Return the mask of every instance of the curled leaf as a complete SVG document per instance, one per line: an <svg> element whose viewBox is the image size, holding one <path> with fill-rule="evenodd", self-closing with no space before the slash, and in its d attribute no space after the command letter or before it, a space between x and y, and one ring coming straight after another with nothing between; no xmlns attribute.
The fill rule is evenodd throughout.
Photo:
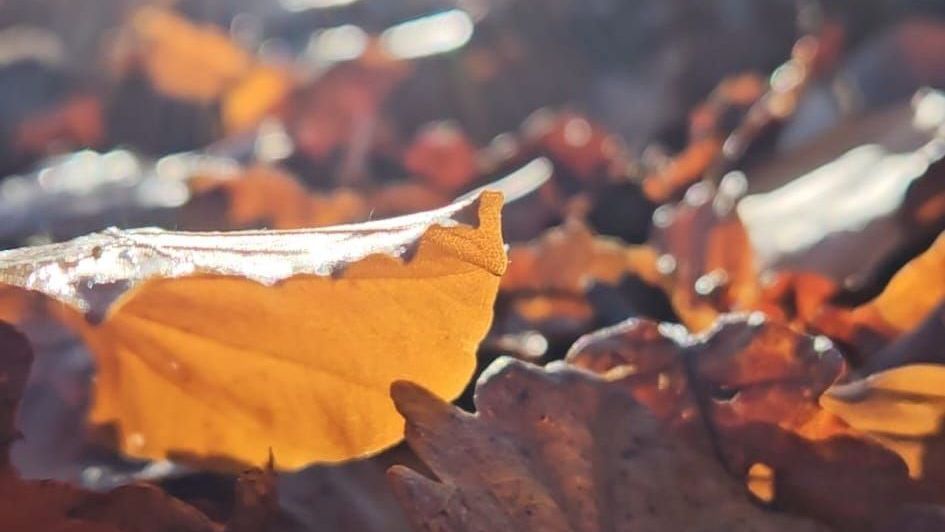
<svg viewBox="0 0 945 532"><path fill-rule="evenodd" d="M506 261L500 233L500 195L488 193L435 211L360 225L290 232L179 233L156 230L108 231L61 244L0 253L0 282L39 292L65 304L67 319L76 326L96 357L98 372L90 418L95 423L116 425L119 447L130 456L154 459L172 457L262 464L272 450L281 468L297 468L315 461L339 461L382 450L401 439L402 422L384 390L397 378L422 383L444 399L458 396L475 368L475 350L490 325L493 301Z"/></svg>

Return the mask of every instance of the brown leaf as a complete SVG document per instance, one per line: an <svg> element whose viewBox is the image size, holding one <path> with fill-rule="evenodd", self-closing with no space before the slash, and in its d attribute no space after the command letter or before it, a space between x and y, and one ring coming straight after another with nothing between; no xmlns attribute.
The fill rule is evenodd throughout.
<svg viewBox="0 0 945 532"><path fill-rule="evenodd" d="M836 283L830 279L816 273L785 271L772 274L772 279L763 279L760 300L755 307L774 319L792 324L798 330L804 330L819 314L827 303L839 291Z"/></svg>
<svg viewBox="0 0 945 532"><path fill-rule="evenodd" d="M708 426L716 449L732 473L749 476L759 463L770 469L772 504L787 510L813 516L845 529L868 530L906 503L943 500L941 492L931 483L920 483L910 479L904 462L817 405L819 396L841 375L842 357L824 338L812 338L793 331L789 326L754 315L747 317L725 317L707 334L691 336L679 326L632 320L584 337L574 344L567 361L595 372L622 386L676 433L688 438L694 429Z"/></svg>
<svg viewBox="0 0 945 532"><path fill-rule="evenodd" d="M248 72L253 62L251 55L232 42L223 31L211 25L197 25L183 18L172 11L161 7L148 6L135 11L126 30L129 48L134 60L139 61L153 84L161 91L173 97L200 102L212 101Z"/></svg>
<svg viewBox="0 0 945 532"><path fill-rule="evenodd" d="M844 366L842 357L825 338L814 339L756 313L749 316L723 316L710 331L702 335L690 335L683 327L638 320L630 320L586 336L576 342L567 356L568 362L624 381L637 399L656 411L673 412L678 421L685 422L693 417L690 401L696 400L715 425L720 427L757 423L771 424L802 435L823 438L825 428L816 398L840 376ZM828 430L826 435L835 435L837 430Z"/></svg>
<svg viewBox="0 0 945 532"><path fill-rule="evenodd" d="M555 162L570 170L580 182L586 186L594 184L595 180L606 175L604 171L612 160L620 157L621 142L601 127L580 114L568 111L555 113L543 108L533 114L523 125L524 143L542 153L546 153Z"/></svg>
<svg viewBox="0 0 945 532"><path fill-rule="evenodd" d="M0 321L0 473L9 473L9 449L14 440L18 437L15 420L16 411L26 385L33 356L32 351L26 338L7 323Z"/></svg>
<svg viewBox="0 0 945 532"><path fill-rule="evenodd" d="M386 480L385 471L393 464L409 464L421 467L419 461L405 445L400 445L367 460L352 461L342 464L317 465L281 478L279 486L279 497L285 516L277 529L281 532L331 532L345 530L364 532L408 532L412 529L389 484Z"/></svg>
<svg viewBox="0 0 945 532"><path fill-rule="evenodd" d="M561 365L546 369L502 358L487 369L476 388L477 415L458 410L416 385L402 381L393 385L392 396L407 421L407 441L440 479L439 483L403 467L393 467L389 473L398 495L420 530L707 530L824 530L810 521L767 513L749 503L739 486L727 477L719 465L661 430L655 418L618 386Z"/></svg>
<svg viewBox="0 0 945 532"><path fill-rule="evenodd" d="M477 176L476 148L461 129L455 125L445 121L427 126L419 132L404 156L404 164L408 171L421 178L428 187L454 195L468 187Z"/></svg>
<svg viewBox="0 0 945 532"><path fill-rule="evenodd" d="M273 458L270 456L270 462L265 469L254 469L244 472L237 480L235 492L236 503L232 514L225 528L225 532L252 532L269 530L279 512L276 483L276 476L274 470Z"/></svg>
<svg viewBox="0 0 945 532"><path fill-rule="evenodd" d="M663 203L672 199L688 187L701 179L721 152L722 141L713 135L690 143L681 153L676 156L663 167L646 176L643 182L643 190L649 199L657 203Z"/></svg>
<svg viewBox="0 0 945 532"><path fill-rule="evenodd" d="M576 219L569 219L564 225L547 230L539 239L527 244L513 246L509 252L509 267L500 285L501 291L544 291L583 294L589 283L596 282L615 284L626 274L635 274L654 284L659 278L655 268L655 257L652 250L644 246L626 246L616 239L597 236L582 222Z"/></svg>
<svg viewBox="0 0 945 532"><path fill-rule="evenodd" d="M745 190L744 178L733 174L724 179L718 190L706 183L699 183L688 190L683 201L674 205L664 205L655 211L652 244L661 255L656 266L663 276L661 283L672 301L675 310L689 329L697 332L709 328L721 313L754 309L759 303L761 290L759 285L753 251L747 233L734 208L735 203Z"/></svg>

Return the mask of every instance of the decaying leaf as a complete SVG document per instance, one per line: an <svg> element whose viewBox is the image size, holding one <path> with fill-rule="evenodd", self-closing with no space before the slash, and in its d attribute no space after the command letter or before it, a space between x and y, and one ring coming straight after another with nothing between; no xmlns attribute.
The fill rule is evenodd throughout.
<svg viewBox="0 0 945 532"><path fill-rule="evenodd" d="M9 448L16 436L14 419L18 403L23 391L32 360L31 350L26 339L7 324L0 322L0 529L12 531L39 530L53 532L224 532L260 532L265 528L242 525L263 524L274 515L274 508L260 504L260 500L274 500L274 485L255 478L266 478L267 472L252 472L241 478L241 493L254 486L256 498L240 497L236 503L233 516L253 516L254 522L247 517L224 526L211 520L197 509L168 495L155 486L141 483L126 485L104 493L91 492L57 481L20 480L9 461Z"/></svg>
<svg viewBox="0 0 945 532"><path fill-rule="evenodd" d="M726 312L751 310L759 304L761 289L758 281L753 251L746 232L734 208L736 200L745 192L745 178L732 174L722 181L717 191L709 183L698 183L689 189L684 200L678 204L661 206L654 214L654 230L652 244L661 254L656 266L663 276L661 283L669 296L677 313L689 329L697 332L709 328L719 315Z"/></svg>
<svg viewBox="0 0 945 532"><path fill-rule="evenodd" d="M360 225L290 232L180 233L149 229L129 231L112 230L59 244L0 253L0 282L39 292L63 303L65 316L79 331L97 359L98 374L90 416L92 423L115 425L121 449L130 456L146 458L222 459L253 464L263 463L272 451L280 467L294 469L315 461L338 461L375 452L402 439L402 423L385 391L394 380L409 379L450 400L461 392L475 367L475 352L491 321L492 305L506 261L500 233L501 195L489 193L434 211Z"/></svg>
<svg viewBox="0 0 945 532"><path fill-rule="evenodd" d="M857 370L858 375L867 375L889 369L912 364L945 364L945 299L918 326L887 344L868 359Z"/></svg>
<svg viewBox="0 0 945 532"><path fill-rule="evenodd" d="M662 167L646 176L643 183L643 189L647 197L652 201L662 203L670 200L677 194L702 178L719 155L722 145L721 139L714 137L707 137L690 143L682 152Z"/></svg>
<svg viewBox="0 0 945 532"><path fill-rule="evenodd" d="M407 441L441 481L436 482L409 469L395 466L389 473L397 494L419 529L450 531L481 530L561 531L640 530L826 530L822 526L806 520L768 513L752 505L738 484L729 478L717 463L661 430L655 418L616 385L560 364L545 369L509 359L501 359L488 368L476 387L477 415L462 412L417 385L398 381L391 390L395 401L407 421Z"/></svg>
<svg viewBox="0 0 945 532"><path fill-rule="evenodd" d="M765 423L811 438L836 435L837 431L824 423L816 398L843 374L843 358L825 338L816 339L796 332L787 326L756 313L748 316L722 316L711 330L699 335L690 335L683 327L632 319L586 336L575 343L567 357L569 362L625 383L637 400L645 404L667 421L686 422L696 416L692 408L699 408L717 426Z"/></svg>
<svg viewBox="0 0 945 532"><path fill-rule="evenodd" d="M11 323L16 323L22 320L25 315L29 312L30 302L29 298L24 298L20 292L14 289L6 287L0 287L0 321Z"/></svg>
<svg viewBox="0 0 945 532"><path fill-rule="evenodd" d="M911 480L902 460L818 405L818 398L841 375L842 357L824 338L812 338L794 331L788 326L755 314L748 317L723 317L715 328L702 335L690 335L678 326L631 320L587 336L576 342L567 358L570 363L590 370L623 387L675 434L688 440L708 426L715 450L731 473L743 477L754 494L779 508L817 518L846 530L873 530L877 523L888 519L905 504L945 500L937 482ZM760 480L759 471L769 473Z"/></svg>
<svg viewBox="0 0 945 532"><path fill-rule="evenodd" d="M323 532L341 531L376 532L410 532L412 528L386 479L386 471L393 464L419 464L419 461L405 445L400 445L369 459L353 461L342 464L327 464L313 466L294 474L281 476L279 484L279 501L283 511L283 518L276 530L283 532Z"/></svg>

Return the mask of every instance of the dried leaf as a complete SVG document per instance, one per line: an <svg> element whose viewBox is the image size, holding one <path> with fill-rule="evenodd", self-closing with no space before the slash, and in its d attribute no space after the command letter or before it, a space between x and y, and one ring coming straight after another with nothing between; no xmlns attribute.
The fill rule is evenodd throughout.
<svg viewBox="0 0 945 532"><path fill-rule="evenodd" d="M131 18L129 27L134 48L150 79L159 90L173 97L200 102L209 102L221 95L225 90L249 72L253 62L251 56L232 42L222 30L209 25L203 26L197 25L162 7L147 6L137 10Z"/></svg>
<svg viewBox="0 0 945 532"><path fill-rule="evenodd" d="M548 230L538 239L528 244L513 246L509 252L509 268L501 283L502 291L546 291L582 294L591 282L615 284L626 274L635 274L654 284L659 278L655 268L656 257L651 249L643 246L624 246L616 239L595 236L580 220L569 219L564 225Z"/></svg>
<svg viewBox="0 0 945 532"><path fill-rule="evenodd" d="M225 131L229 134L237 134L250 129L258 123L288 97L290 91L293 87L292 79L288 72L267 66L256 66L245 74L236 86L228 90L221 103L221 118Z"/></svg>
<svg viewBox="0 0 945 532"><path fill-rule="evenodd" d="M207 208L200 200L221 192L226 202L226 212L222 217L226 222L226 227L237 229L263 227L278 229L294 229L332 225L366 219L371 211L367 201L359 194L352 190L341 188L322 194L310 193L294 176L278 168L262 165L257 165L247 169L236 176L198 176L189 181L189 186L198 197L192 208L196 210Z"/></svg>
<svg viewBox="0 0 945 532"><path fill-rule="evenodd" d="M0 286L0 321L11 323L18 323L29 313L30 299L22 297L22 294L17 290L7 287Z"/></svg>
<svg viewBox="0 0 945 532"><path fill-rule="evenodd" d="M410 532L412 528L385 477L386 470L393 464L420 464L418 460L405 445L400 445L369 459L339 464L313 466L297 473L283 476L279 484L279 497L284 516L276 530L283 532L328 532L339 531L378 532Z"/></svg>
<svg viewBox="0 0 945 532"><path fill-rule="evenodd" d="M787 269L818 272L831 278L861 302L878 294L906 259L898 261L897 255L910 251L910 258L929 245L944 227L934 214L934 201L941 188L945 159L940 130L945 120L925 112L945 99L939 91L918 92L913 100L846 122L812 142L748 167L752 192L739 202L738 212L750 235L759 265L766 269ZM900 263L887 273L892 258ZM932 208L926 219L922 211Z"/></svg>
<svg viewBox="0 0 945 532"><path fill-rule="evenodd" d="M486 370L477 387L475 416L456 409L417 385L401 381L392 386L392 396L407 421L407 441L441 481L433 481L407 468L393 467L389 473L399 497L420 530L522 530L561 531L584 530L826 530L813 522L764 512L750 503L742 491L716 463L660 429L656 420L639 404L633 401L620 387L563 365L544 369L503 358Z"/></svg>
<svg viewBox="0 0 945 532"><path fill-rule="evenodd" d="M759 313L748 316L723 316L712 329L701 335L691 335L681 327L632 319L586 336L575 342L566 358L570 363L607 375L626 384L636 399L651 408L663 420L684 424L695 416L694 408L699 408L718 427L761 423L770 424L806 437L821 438L838 434L836 429L824 425L816 398L842 374L843 358L826 339L815 339L798 333L778 322L766 320Z"/></svg>
<svg viewBox="0 0 945 532"><path fill-rule="evenodd" d="M404 164L408 171L422 179L427 186L450 194L456 194L468 187L477 176L478 172L475 147L460 128L450 123L436 123L421 130L416 137L404 156Z"/></svg>
<svg viewBox="0 0 945 532"><path fill-rule="evenodd" d="M881 371L905 365L923 363L945 364L945 301L942 301L920 325L885 346L869 358L858 370L859 375L867 375Z"/></svg>
<svg viewBox="0 0 945 532"><path fill-rule="evenodd" d="M460 394L475 366L475 350L489 326L493 301L506 261L499 229L500 195L486 192L481 197L430 212L383 221L311 231L219 233L176 233L157 230L107 231L65 243L0 253L0 280L22 288L40 291L74 309L69 315L96 357L98 373L90 419L95 423L116 425L121 450L134 457L155 458L223 459L260 464L273 452L281 468L297 468L314 461L338 461L375 452L400 440L403 425L384 391L396 379L413 379L448 399ZM469 215L478 216L477 228L459 222Z"/></svg>
<svg viewBox="0 0 945 532"><path fill-rule="evenodd" d="M911 476L923 477L926 451L930 440L940 435L942 431L942 420L945 415L945 365L931 364L915 364L884 371L854 382L833 387L819 400L824 408L843 419L853 427L872 436L879 442L901 456L908 466Z"/></svg>
<svg viewBox="0 0 945 532"><path fill-rule="evenodd" d="M663 203L668 201L685 189L702 178L719 155L722 147L722 141L716 137L706 137L688 145L685 150L678 155L662 168L646 176L643 183L643 190L649 199L657 203Z"/></svg>
<svg viewBox="0 0 945 532"><path fill-rule="evenodd" d="M912 260L897 272L885 288L876 298L850 311L838 308L825 308L811 324L827 335L857 347L858 353L866 363L875 351L892 340L920 326L945 299L945 232L927 250Z"/></svg>
<svg viewBox="0 0 945 532"><path fill-rule="evenodd" d="M276 476L273 469L274 464L271 460L266 469L252 470L243 473L237 480L235 495L236 502L234 510L225 528L225 532L247 532L268 531L280 512L278 505L276 482Z"/></svg>
<svg viewBox="0 0 945 532"><path fill-rule="evenodd" d="M555 113L543 108L534 114L523 124L524 142L542 153L546 153L552 160L572 172L578 181L586 185L593 184L596 179L603 175L610 161L618 157L621 147L619 140L598 125L579 114L567 111Z"/></svg>
<svg viewBox="0 0 945 532"><path fill-rule="evenodd" d="M139 532L216 532L223 529L194 508L169 496L154 486L139 484L124 486L106 493L89 492L57 481L32 481L19 479L9 462L9 447L16 435L14 416L25 385L32 359L32 353L26 339L7 324L0 322L0 529L14 531L24 530L102 532L134 531Z"/></svg>
<svg viewBox="0 0 945 532"><path fill-rule="evenodd" d="M824 338L813 338L797 333L789 327L756 314L747 318L725 317L707 334L692 336L677 326L634 320L588 335L575 343L567 359L571 363L593 371L622 386L676 434L690 439L693 431L708 425L716 450L732 473L745 476L749 488L759 488L754 471L771 469L771 476L761 488L770 489L773 505L786 510L816 517L846 530L872 530L877 522L887 519L905 503L945 501L945 494L935 483L910 480L902 460L818 405L818 398L841 375L842 357Z"/></svg>
<svg viewBox="0 0 945 532"><path fill-rule="evenodd" d="M770 281L763 284L760 300L756 307L770 317L777 320L790 323L798 330L805 330L808 324L814 321L827 303L838 291L837 284L830 279L815 273L786 271L775 273Z"/></svg>
<svg viewBox="0 0 945 532"><path fill-rule="evenodd" d="M661 283L671 300L674 308L686 326L692 331L699 332L711 326L719 315L726 312L752 310L759 304L761 293L753 252L748 236L734 208L735 203L745 190L744 177L730 175L724 179L718 190L706 183L699 183L688 190L683 201L674 205L664 205L655 212L652 244L661 255L657 263L657 268L663 276Z"/></svg>

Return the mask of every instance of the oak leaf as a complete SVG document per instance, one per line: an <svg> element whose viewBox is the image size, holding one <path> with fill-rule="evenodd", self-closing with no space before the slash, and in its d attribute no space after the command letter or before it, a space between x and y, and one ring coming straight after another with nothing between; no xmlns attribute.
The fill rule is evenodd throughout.
<svg viewBox="0 0 945 532"><path fill-rule="evenodd" d="M705 334L692 335L678 326L633 319L589 335L576 342L567 356L567 362L590 370L623 387L669 429L688 441L708 427L713 449L734 475L743 476L756 496L784 510L812 516L846 530L870 530L909 503L942 502L945 496L935 482L910 479L905 462L818 404L819 397L842 375L843 359L827 340L800 334L787 325L755 314L748 316L725 316ZM759 478L758 471L767 472L767 478Z"/></svg>
<svg viewBox="0 0 945 532"><path fill-rule="evenodd" d="M398 465L388 472L399 497L418 529L447 531L486 530L556 531L637 530L756 530L827 530L812 521L764 512L750 503L736 482L729 478L718 464L661 429L655 418L618 386L561 364L543 369L510 359L501 359L487 369L477 385L475 415L458 410L415 384L400 381L392 386L392 396L407 421L407 441L438 477L438 482Z"/></svg>
<svg viewBox="0 0 945 532"><path fill-rule="evenodd" d="M0 282L40 292L64 304L60 307L94 353L98 370L90 419L95 424L115 424L120 448L130 456L155 459L172 457L260 464L273 452L280 467L294 469L315 461L338 461L377 452L402 438L402 423L385 391L395 379L411 379L450 399L458 395L474 370L476 348L490 324L494 299L506 261L500 230L501 195L488 192L439 210L365 224L315 230L279 232L183 233L156 230L108 231L60 244L0 253ZM461 223L471 215L479 225Z"/></svg>

